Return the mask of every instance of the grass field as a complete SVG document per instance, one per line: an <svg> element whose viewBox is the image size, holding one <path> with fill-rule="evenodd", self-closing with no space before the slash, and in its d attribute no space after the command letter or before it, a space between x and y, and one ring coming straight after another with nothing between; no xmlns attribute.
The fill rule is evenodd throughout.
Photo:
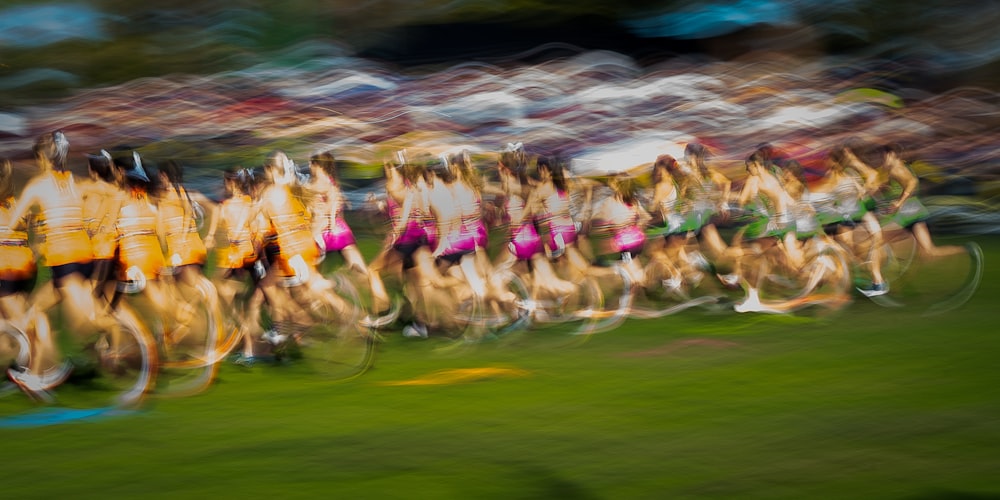
<svg viewBox="0 0 1000 500"><path fill-rule="evenodd" d="M444 339L410 340L393 333L379 346L375 367L359 378L337 382L323 379L303 363L222 368L218 384L205 394L181 399L155 399L142 411L46 426L0 428L5 457L0 494L6 498L205 498L210 497L495 498L1000 498L1000 329L996 326L1000 279L1000 237L960 238L977 240L986 251L986 273L978 293L962 309L935 316L922 316L923 307L885 309L861 298L838 315L822 318L707 313L696 309L658 320L629 321L615 331L578 339L556 329L526 333L457 350Z"/></svg>

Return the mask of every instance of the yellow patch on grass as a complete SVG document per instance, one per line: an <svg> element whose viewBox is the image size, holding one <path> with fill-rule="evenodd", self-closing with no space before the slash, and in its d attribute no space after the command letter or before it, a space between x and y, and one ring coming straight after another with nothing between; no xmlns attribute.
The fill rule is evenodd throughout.
<svg viewBox="0 0 1000 500"><path fill-rule="evenodd" d="M382 385L401 386L440 385L464 383L494 378L524 377L530 374L527 370L492 367L483 367L481 368L453 369L434 372L422 377L408 380L383 382Z"/></svg>

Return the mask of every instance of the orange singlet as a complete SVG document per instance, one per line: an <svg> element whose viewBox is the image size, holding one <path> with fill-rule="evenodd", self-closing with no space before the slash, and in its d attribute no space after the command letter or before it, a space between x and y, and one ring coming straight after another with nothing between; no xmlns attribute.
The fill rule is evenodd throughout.
<svg viewBox="0 0 1000 500"><path fill-rule="evenodd" d="M120 190L112 188L93 193L84 200L84 213L88 216L84 221L85 227L91 238L94 259L106 260L114 258L117 247L117 236L114 226L117 205L122 195Z"/></svg>
<svg viewBox="0 0 1000 500"><path fill-rule="evenodd" d="M205 264L207 252L203 241L200 237L197 230L186 192L182 186L176 191L168 189L166 194L159 202L160 215L163 222L167 248L167 262L173 266L179 266L193 264Z"/></svg>
<svg viewBox="0 0 1000 500"><path fill-rule="evenodd" d="M91 262L93 258L92 244L83 223L82 200L76 189L71 172L54 171L43 181L52 184L43 192L56 193L75 198L77 202L62 206L47 208L39 214L37 225L42 242L40 246L40 253L48 266L53 267L69 264L86 264Z"/></svg>
<svg viewBox="0 0 1000 500"><path fill-rule="evenodd" d="M249 195L240 195L223 201L220 207L220 217L225 225L228 244L217 252L217 264L219 268L234 269L239 269L252 264L257 258L257 247L255 240L256 236L251 226L252 222L253 202Z"/></svg>
<svg viewBox="0 0 1000 500"><path fill-rule="evenodd" d="M311 230L309 213L303 203L293 195L287 186L276 186L272 188L284 190L271 199L267 200L265 212L268 216L271 224L271 231L275 234L279 251L275 263L283 276L292 276L296 274L288 261L298 255L309 265L315 265L320 255L318 246Z"/></svg>
<svg viewBox="0 0 1000 500"><path fill-rule="evenodd" d="M0 204L0 280L9 281L25 280L34 277L36 270L36 265L33 253L28 243L28 233L24 231L4 228L11 227L16 227L16 221L10 220L14 198L12 197Z"/></svg>
<svg viewBox="0 0 1000 500"><path fill-rule="evenodd" d="M155 279L165 263L159 239L156 232L157 222L157 214L150 202L146 192L140 189L133 189L124 201L120 209L118 218L117 229L120 252L119 256L122 271L127 274L133 267L140 270L147 279ZM120 279L128 279L126 275Z"/></svg>

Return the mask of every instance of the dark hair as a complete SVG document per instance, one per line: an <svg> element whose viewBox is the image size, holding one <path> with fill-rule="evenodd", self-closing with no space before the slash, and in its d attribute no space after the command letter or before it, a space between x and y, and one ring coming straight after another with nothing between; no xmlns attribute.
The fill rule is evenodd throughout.
<svg viewBox="0 0 1000 500"><path fill-rule="evenodd" d="M406 162L399 167L403 180L412 185L416 183L427 172L424 164L413 162Z"/></svg>
<svg viewBox="0 0 1000 500"><path fill-rule="evenodd" d="M837 145L832 147L828 155L829 159L835 164L839 166L843 166L846 161L846 152L847 148L843 145Z"/></svg>
<svg viewBox="0 0 1000 500"><path fill-rule="evenodd" d="M556 158L551 159L541 155L536 162L536 169L540 172L543 168L551 174L553 184L559 191L567 191L567 183L562 163Z"/></svg>
<svg viewBox="0 0 1000 500"><path fill-rule="evenodd" d="M756 152L760 153L761 160L760 161L763 166L769 169L776 167L783 169L794 168L800 164L794 160L790 159L784 151L775 147L771 144L766 142L758 145Z"/></svg>
<svg viewBox="0 0 1000 500"><path fill-rule="evenodd" d="M325 151L320 153L315 154L310 157L310 162L318 165L323 172L330 178L332 182L337 183L336 168L336 160L333 154L329 151Z"/></svg>
<svg viewBox="0 0 1000 500"><path fill-rule="evenodd" d="M160 169L166 176L169 181L176 186L177 185L183 183L183 167L175 161L171 159L166 161L160 168Z"/></svg>
<svg viewBox="0 0 1000 500"><path fill-rule="evenodd" d="M131 154L114 158L115 166L122 171L125 185L129 187L141 187L151 194L159 190L158 176L153 165L149 162L141 158L134 150Z"/></svg>
<svg viewBox="0 0 1000 500"><path fill-rule="evenodd" d="M628 175L624 174L615 177L612 179L614 192L615 191L623 202L630 206L635 204L637 200L637 185L634 179Z"/></svg>
<svg viewBox="0 0 1000 500"><path fill-rule="evenodd" d="M899 143L892 142L884 144L878 149L883 167L887 157L890 153L895 155L901 159L903 148Z"/></svg>
<svg viewBox="0 0 1000 500"><path fill-rule="evenodd" d="M13 170L11 161L6 158L0 159L0 204L6 203L6 198L10 196L13 192Z"/></svg>
<svg viewBox="0 0 1000 500"><path fill-rule="evenodd" d="M766 160L765 154L759 149L750 154L745 161L745 165L748 171L751 163L757 163L763 166L765 164Z"/></svg>
<svg viewBox="0 0 1000 500"><path fill-rule="evenodd" d="M106 182L113 183L115 180L113 169L113 161L110 155L107 151L103 150L98 155L88 154L86 155L88 163L88 170L97 175L97 177Z"/></svg>
<svg viewBox="0 0 1000 500"><path fill-rule="evenodd" d="M444 182L450 184L458 178L446 163L446 159L429 154L420 154L413 161L418 164L424 166L425 170Z"/></svg>
<svg viewBox="0 0 1000 500"><path fill-rule="evenodd" d="M515 172L525 167L524 154L523 150L505 150L500 153L499 162L510 171Z"/></svg>
<svg viewBox="0 0 1000 500"><path fill-rule="evenodd" d="M482 190L484 183L482 176L472 163L470 152L466 150L452 155L448 159L451 165L456 165L462 181L469 187L478 192Z"/></svg>
<svg viewBox="0 0 1000 500"><path fill-rule="evenodd" d="M663 180L663 173L664 169L669 175L673 175L677 167L677 162L675 158L668 154L664 154L657 157L652 169L652 180L653 184L657 184Z"/></svg>
<svg viewBox="0 0 1000 500"><path fill-rule="evenodd" d="M686 158L693 159L696 166L701 174L707 172L707 166L705 161L708 151L706 147L700 143L694 142L686 144L684 153Z"/></svg>
<svg viewBox="0 0 1000 500"><path fill-rule="evenodd" d="M160 170L166 177L171 186L169 186L176 194L180 195L181 184L183 181L183 169L181 165L172 159L167 161L161 166Z"/></svg>
<svg viewBox="0 0 1000 500"><path fill-rule="evenodd" d="M252 190L255 180L255 175L252 169L237 167L230 167L223 172L224 186L230 191L229 195L242 195L249 194Z"/></svg>
<svg viewBox="0 0 1000 500"><path fill-rule="evenodd" d="M62 131L57 130L53 132L44 134L37 139L33 147L33 152L36 157L43 157L50 161L55 169L60 170L65 170L67 166L69 147L69 143L65 135Z"/></svg>

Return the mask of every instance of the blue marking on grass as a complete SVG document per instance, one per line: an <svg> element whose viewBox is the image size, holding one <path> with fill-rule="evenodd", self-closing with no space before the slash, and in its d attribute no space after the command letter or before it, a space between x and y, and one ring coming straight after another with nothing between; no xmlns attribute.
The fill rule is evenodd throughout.
<svg viewBox="0 0 1000 500"><path fill-rule="evenodd" d="M0 428L25 428L49 426L82 421L93 421L127 415L136 413L136 410L128 410L113 406L103 408L85 409L50 407L0 419Z"/></svg>

